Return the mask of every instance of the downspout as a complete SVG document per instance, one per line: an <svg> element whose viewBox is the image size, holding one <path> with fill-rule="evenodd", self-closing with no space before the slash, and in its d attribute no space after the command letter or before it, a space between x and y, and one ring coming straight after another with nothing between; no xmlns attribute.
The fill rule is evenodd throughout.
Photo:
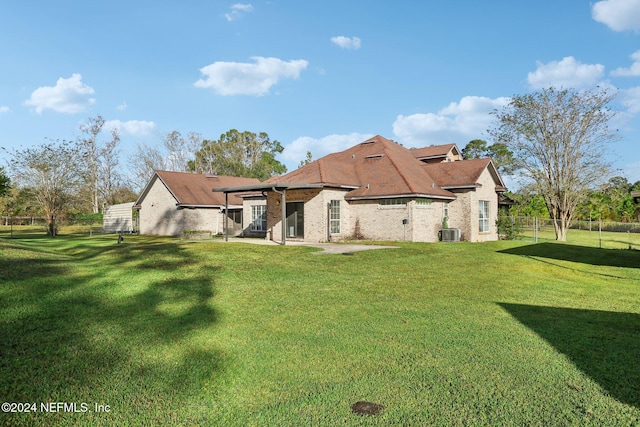
<svg viewBox="0 0 640 427"><path fill-rule="evenodd" d="M277 192L275 193L281 194L281 222L282 222L281 226L282 230L281 245L286 245L286 208L286 190L281 191L283 192L277 191L275 187L272 187L272 191Z"/></svg>

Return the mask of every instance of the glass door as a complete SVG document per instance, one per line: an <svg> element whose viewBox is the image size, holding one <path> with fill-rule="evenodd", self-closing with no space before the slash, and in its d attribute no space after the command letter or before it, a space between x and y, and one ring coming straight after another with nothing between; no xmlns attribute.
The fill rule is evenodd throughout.
<svg viewBox="0 0 640 427"><path fill-rule="evenodd" d="M286 208L286 238L304 238L304 203L300 202L295 202L291 203L287 203Z"/></svg>

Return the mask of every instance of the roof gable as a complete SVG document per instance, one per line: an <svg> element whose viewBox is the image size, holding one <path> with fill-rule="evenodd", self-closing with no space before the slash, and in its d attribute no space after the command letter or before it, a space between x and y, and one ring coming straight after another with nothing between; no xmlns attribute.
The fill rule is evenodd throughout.
<svg viewBox="0 0 640 427"><path fill-rule="evenodd" d="M224 193L212 191L214 187L236 186L254 184L258 184L259 180L252 178L222 176L181 172L165 171L157 170L136 203L136 205L140 205L150 188L159 180L167 189L175 199L178 205L191 207L220 206L225 206L225 197ZM234 205L242 205L242 199L234 195L229 195L229 204Z"/></svg>
<svg viewBox="0 0 640 427"><path fill-rule="evenodd" d="M425 162L436 161L457 161L462 160L462 155L456 144L452 143L451 144L435 145L427 147L410 149L413 156L417 159Z"/></svg>
<svg viewBox="0 0 640 427"><path fill-rule="evenodd" d="M436 180L439 186L446 189L465 188L471 188L480 186L479 181L482 174L487 169L495 182L497 191L502 191L506 190L503 182L493 163L490 158L483 158L481 159L471 159L462 161L438 163L423 164L423 168L429 172Z"/></svg>

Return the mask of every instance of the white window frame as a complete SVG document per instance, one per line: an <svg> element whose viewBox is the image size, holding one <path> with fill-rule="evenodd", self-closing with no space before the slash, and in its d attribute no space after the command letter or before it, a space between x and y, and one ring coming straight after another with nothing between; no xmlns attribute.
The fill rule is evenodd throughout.
<svg viewBox="0 0 640 427"><path fill-rule="evenodd" d="M490 202L486 200L479 200L479 233L485 233L490 231Z"/></svg>
<svg viewBox="0 0 640 427"><path fill-rule="evenodd" d="M251 216L251 223L250 230L258 232L265 232L267 228L266 224L267 222L266 214L267 210L267 205L252 205Z"/></svg>
<svg viewBox="0 0 640 427"><path fill-rule="evenodd" d="M407 203L407 199L405 198L389 198L385 199L381 199L379 200L379 204L380 206L391 207L406 207Z"/></svg>
<svg viewBox="0 0 640 427"><path fill-rule="evenodd" d="M340 200L331 200L330 203L329 214L330 212L330 234L339 234L341 231L341 213Z"/></svg>

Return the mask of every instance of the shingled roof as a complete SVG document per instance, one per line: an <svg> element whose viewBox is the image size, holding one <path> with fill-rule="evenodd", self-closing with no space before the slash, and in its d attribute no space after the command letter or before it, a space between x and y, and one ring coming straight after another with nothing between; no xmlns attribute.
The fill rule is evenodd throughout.
<svg viewBox="0 0 640 427"><path fill-rule="evenodd" d="M176 200L178 207L216 207L225 206L225 197L224 193L211 191L215 187L221 187L251 185L260 183L259 179L251 178L211 175L157 170L152 178L139 197L135 205L139 206L142 200L150 190L156 180L160 180ZM242 205L242 199L235 195L229 194L229 205Z"/></svg>
<svg viewBox="0 0 640 427"><path fill-rule="evenodd" d="M318 184L329 187L352 188L345 196L347 200L411 196L450 199L454 199L455 195L439 187L437 183L422 166L423 164L412 155L411 151L381 136L376 136L341 152L330 154L283 176L272 178L265 182L297 184L303 183Z"/></svg>
<svg viewBox="0 0 640 427"><path fill-rule="evenodd" d="M258 185L232 186L219 186L217 190L231 193L252 190L268 190L272 188L319 188L326 187L341 188L349 190L345 195L346 200L372 199L406 197L420 197L453 200L457 196L449 190L480 187L479 179L484 170L488 168L496 183L496 191L506 190L502 181L490 159L480 159L435 163L424 162L424 158L446 157L449 152L458 153L455 144L427 147L423 149L409 149L378 135L341 152L330 154L310 163L282 176L273 177Z"/></svg>
<svg viewBox="0 0 640 427"><path fill-rule="evenodd" d="M423 168L433 177L441 188L448 190L466 188L475 188L480 186L479 181L481 174L488 168L496 183L496 191L506 191L504 184L490 158L484 158L480 159L471 159L462 161L439 163L423 164Z"/></svg>
<svg viewBox="0 0 640 427"><path fill-rule="evenodd" d="M456 144L451 143L451 144L438 145L425 147L421 148L412 148L411 151L412 155L419 160L425 161L433 159L442 159L447 157L450 152L454 155L459 157L460 154Z"/></svg>

